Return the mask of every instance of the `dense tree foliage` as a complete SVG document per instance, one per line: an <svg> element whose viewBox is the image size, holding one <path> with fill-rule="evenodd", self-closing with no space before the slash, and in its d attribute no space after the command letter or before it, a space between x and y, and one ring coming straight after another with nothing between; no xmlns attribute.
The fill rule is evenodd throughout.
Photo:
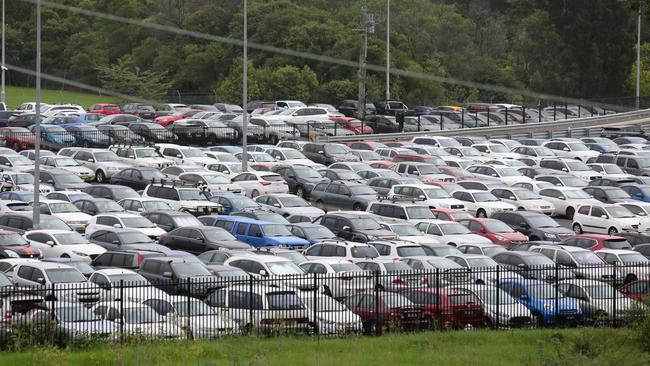
<svg viewBox="0 0 650 366"><path fill-rule="evenodd" d="M601 98L632 95L636 34L635 10L640 0L617 1L611 0L391 0L391 67L436 75L574 97ZM147 98L158 98L175 90L208 92L217 100L236 102L241 100L242 57L240 47L157 31L43 7L43 72ZM351 0L249 0L249 41L354 61L359 59L359 3ZM357 69L256 50L249 51L249 99L287 98L334 103L357 95ZM242 3L235 0L64 0L66 5L237 39L242 38ZM519 96L395 76L391 82L392 96L413 104L432 104L450 101L484 100L520 101ZM33 4L16 0L7 2L7 63L33 68L35 49L35 13ZM379 22L368 40L368 64L385 65L385 22ZM370 71L366 82L369 100L379 100L385 93L385 74ZM368 12L385 15L385 0L368 0ZM32 81L26 76L10 72L9 82L24 85ZM650 62L645 62L643 71L644 91L650 83Z"/></svg>

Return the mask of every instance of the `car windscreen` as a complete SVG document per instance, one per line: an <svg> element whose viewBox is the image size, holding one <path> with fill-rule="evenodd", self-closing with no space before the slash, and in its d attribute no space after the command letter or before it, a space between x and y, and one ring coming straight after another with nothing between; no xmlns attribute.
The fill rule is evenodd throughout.
<svg viewBox="0 0 650 366"><path fill-rule="evenodd" d="M69 202L63 202L59 203L53 203L49 204L50 211L53 213L70 213L79 212L79 210L76 206Z"/></svg>
<svg viewBox="0 0 650 366"><path fill-rule="evenodd" d="M85 276L75 269L71 268L58 268L54 269L46 269L45 271L48 277L52 283L79 283L86 282Z"/></svg>
<svg viewBox="0 0 650 366"><path fill-rule="evenodd" d="M471 231L461 224L457 223L442 223L438 225L441 231L444 235L452 235L471 234Z"/></svg>
<svg viewBox="0 0 650 366"><path fill-rule="evenodd" d="M118 161L120 160L118 156L114 153L110 151L105 151L103 152L98 152L94 153L95 160L98 162L103 162Z"/></svg>
<svg viewBox="0 0 650 366"><path fill-rule="evenodd" d="M281 292L270 292L266 294L266 298L268 303L269 310L300 310L305 308L304 304L297 295L293 292Z"/></svg>
<svg viewBox="0 0 650 366"><path fill-rule="evenodd" d="M406 207L406 211L408 215L409 219L435 219L436 217L428 206L414 206L410 207Z"/></svg>
<svg viewBox="0 0 650 366"><path fill-rule="evenodd" d="M294 235L289 231L285 225L281 224L263 224L262 226L261 224L265 236L269 237L292 236Z"/></svg>
<svg viewBox="0 0 650 366"><path fill-rule="evenodd" d="M175 274L179 277L207 276L211 275L210 271L205 267L197 262L185 262L181 263L171 263L171 266Z"/></svg>
<svg viewBox="0 0 650 366"><path fill-rule="evenodd" d="M169 204L163 201L143 201L142 204L145 210L145 211L166 210L171 210L172 208Z"/></svg>
<svg viewBox="0 0 650 366"><path fill-rule="evenodd" d="M350 220L356 230L377 230L381 229L381 227L379 223L373 219L360 217L361 218L350 218Z"/></svg>
<svg viewBox="0 0 650 366"><path fill-rule="evenodd" d="M139 324L160 323L164 322L164 318L157 313L151 308L147 306L128 308L124 309L124 321L129 324Z"/></svg>
<svg viewBox="0 0 650 366"><path fill-rule="evenodd" d="M351 254L353 258L375 258L379 256L379 254L377 250L373 247L367 245L365 246L353 246L351 249Z"/></svg>
<svg viewBox="0 0 650 366"><path fill-rule="evenodd" d="M62 233L52 234L56 240L60 245L72 245L85 244L89 242L77 232L68 232Z"/></svg>

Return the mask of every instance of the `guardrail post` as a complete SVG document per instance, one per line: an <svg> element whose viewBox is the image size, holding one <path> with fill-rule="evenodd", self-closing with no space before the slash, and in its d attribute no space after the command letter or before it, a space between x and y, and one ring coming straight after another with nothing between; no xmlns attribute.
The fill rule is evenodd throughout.
<svg viewBox="0 0 650 366"><path fill-rule="evenodd" d="M578 118L581 118L581 106L582 105L578 104Z"/></svg>
<svg viewBox="0 0 650 366"><path fill-rule="evenodd" d="M540 122L541 124L542 118L542 111L541 104L538 104L538 122Z"/></svg>
<svg viewBox="0 0 650 366"><path fill-rule="evenodd" d="M505 111L505 124L507 127L508 123L508 109L506 106Z"/></svg>
<svg viewBox="0 0 650 366"><path fill-rule="evenodd" d="M335 120L334 123L334 135L337 136L337 124Z"/></svg>
<svg viewBox="0 0 650 366"><path fill-rule="evenodd" d="M191 296L190 298L191 288L191 282L192 278L188 276L187 283L187 300L186 298L187 304L187 319L186 323L187 333L187 340L191 340L193 337L191 326L191 306L190 302Z"/></svg>
<svg viewBox="0 0 650 366"><path fill-rule="evenodd" d="M568 104L565 103L565 120L568 119Z"/></svg>
<svg viewBox="0 0 650 366"><path fill-rule="evenodd" d="M361 130L360 134L363 134L361 135L365 134L364 131L364 121L362 118L361 123Z"/></svg>
<svg viewBox="0 0 650 366"><path fill-rule="evenodd" d="M461 128L464 128L464 109L461 109Z"/></svg>
<svg viewBox="0 0 650 366"><path fill-rule="evenodd" d="M591 117L595 116L594 115L594 108L592 104L591 109Z"/></svg>
<svg viewBox="0 0 650 366"><path fill-rule="evenodd" d="M479 127L478 124L479 119L478 118L478 110L476 110L475 112L475 116L476 126L474 127Z"/></svg>
<svg viewBox="0 0 650 366"><path fill-rule="evenodd" d="M525 124L526 122L526 114L525 105L522 105L522 123Z"/></svg>
<svg viewBox="0 0 650 366"><path fill-rule="evenodd" d="M553 109L553 121L556 121L556 105L554 102Z"/></svg>
<svg viewBox="0 0 650 366"><path fill-rule="evenodd" d="M420 132L421 128L421 116L419 115L417 116L418 124L418 132Z"/></svg>
<svg viewBox="0 0 650 366"><path fill-rule="evenodd" d="M491 126L490 125L490 110L488 106L487 113L487 127Z"/></svg>

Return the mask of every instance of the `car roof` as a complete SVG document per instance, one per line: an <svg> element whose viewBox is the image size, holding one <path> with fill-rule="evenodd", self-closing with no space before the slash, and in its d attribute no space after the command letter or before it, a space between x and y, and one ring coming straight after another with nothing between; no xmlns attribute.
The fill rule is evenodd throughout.
<svg viewBox="0 0 650 366"><path fill-rule="evenodd" d="M128 274L138 274L135 271L123 268L107 268L105 269L97 270L94 272L107 275Z"/></svg>
<svg viewBox="0 0 650 366"><path fill-rule="evenodd" d="M603 249L595 251L595 253L606 253L619 255L623 254L638 253L630 249L631 250L619 249Z"/></svg>

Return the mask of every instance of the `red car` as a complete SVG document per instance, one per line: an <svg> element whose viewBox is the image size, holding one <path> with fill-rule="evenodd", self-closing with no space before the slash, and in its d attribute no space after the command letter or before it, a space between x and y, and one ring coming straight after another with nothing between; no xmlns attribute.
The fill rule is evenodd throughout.
<svg viewBox="0 0 650 366"><path fill-rule="evenodd" d="M378 330L387 327L391 327L404 330L414 330L428 327L429 323L428 317L425 315L423 307L415 304L405 297L399 294L390 292L384 292L364 291L349 296L343 299L343 303L347 306L349 310L358 315L361 319L363 326L364 333L369 334L376 334Z"/></svg>
<svg viewBox="0 0 650 366"><path fill-rule="evenodd" d="M358 119L349 117L334 117L333 115L330 119L339 123L349 130L353 132L358 135L361 134L373 134L373 129L366 124L362 124L362 121Z"/></svg>
<svg viewBox="0 0 650 366"><path fill-rule="evenodd" d="M34 147L35 139L35 135L30 131L26 128L20 127L2 127L0 130L0 140L4 141L4 146L9 147L17 151L21 150L30 149Z"/></svg>
<svg viewBox="0 0 650 366"><path fill-rule="evenodd" d="M388 147L383 143L371 141L358 141L356 142L351 142L346 145L351 149L356 150L369 150L374 151L375 149Z"/></svg>
<svg viewBox="0 0 650 366"><path fill-rule="evenodd" d="M638 280L621 285L618 289L625 297L629 298L643 302L647 299L650 294L650 280Z"/></svg>
<svg viewBox="0 0 650 366"><path fill-rule="evenodd" d="M595 251L603 249L632 249L631 245L625 238L621 237L598 234L582 234L569 237L562 242L562 245L574 246Z"/></svg>
<svg viewBox="0 0 650 366"><path fill-rule="evenodd" d="M463 210L457 209L444 209L432 209L431 211L433 212L437 219L448 221L457 221L463 219L474 218L474 215L471 213Z"/></svg>
<svg viewBox="0 0 650 366"><path fill-rule="evenodd" d="M204 111L193 109L188 109L186 110L182 110L174 112L172 114L155 118L154 122L163 126L164 127L168 127L176 121L181 119L190 118L196 114Z"/></svg>
<svg viewBox="0 0 650 366"><path fill-rule="evenodd" d="M415 304L423 307L425 316L429 317L436 328L460 328L470 324L473 326L483 326L485 322L484 310L480 300L474 294L467 290L461 289L454 289L444 288L437 290L433 288L417 288L403 291L401 294Z"/></svg>
<svg viewBox="0 0 650 366"><path fill-rule="evenodd" d="M513 229L502 221L488 218L471 218L467 219L456 220L474 233L485 237L489 239L494 243L510 248L515 245L528 241L528 237L525 235Z"/></svg>
<svg viewBox="0 0 650 366"><path fill-rule="evenodd" d="M95 104L91 106L88 110L89 113L93 113L105 115L121 114L123 112L117 104L105 103L101 103L99 104Z"/></svg>

